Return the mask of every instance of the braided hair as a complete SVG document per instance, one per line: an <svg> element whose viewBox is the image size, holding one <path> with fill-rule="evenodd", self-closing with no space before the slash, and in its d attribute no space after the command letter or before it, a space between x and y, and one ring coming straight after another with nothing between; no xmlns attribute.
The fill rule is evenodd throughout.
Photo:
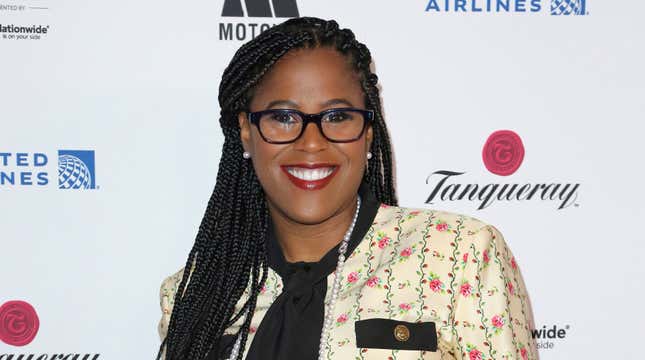
<svg viewBox="0 0 645 360"><path fill-rule="evenodd" d="M188 256L178 291L175 295L174 305L166 337L159 348L157 359L165 352L165 360L203 359L218 342L227 328L245 314L244 322L238 334L241 338L241 349L245 348L250 324L256 305L258 294L267 277L266 231L270 219L263 190L251 162L242 157L243 150L237 114L247 111L255 88L262 78L281 57L291 50L301 48L331 47L346 56L359 76L367 108L376 112L372 127L374 135L370 150L373 154L363 179L380 202L389 205L398 205L394 189L390 141L383 117L376 75L370 71L371 55L366 46L356 40L351 30L339 28L337 22L308 17L291 19L268 30L239 48L223 74L219 90L220 122L225 138L215 186L198 231L194 245ZM235 306L248 286L250 290L248 299L240 311L235 315ZM244 351L239 351L238 359L242 358Z"/></svg>

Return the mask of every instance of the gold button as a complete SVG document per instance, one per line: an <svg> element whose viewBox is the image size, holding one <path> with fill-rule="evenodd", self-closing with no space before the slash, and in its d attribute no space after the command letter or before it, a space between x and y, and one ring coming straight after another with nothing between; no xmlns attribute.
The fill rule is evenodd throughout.
<svg viewBox="0 0 645 360"><path fill-rule="evenodd" d="M410 332L407 326L400 324L394 328L394 335L397 340L403 342L408 340L410 336Z"/></svg>

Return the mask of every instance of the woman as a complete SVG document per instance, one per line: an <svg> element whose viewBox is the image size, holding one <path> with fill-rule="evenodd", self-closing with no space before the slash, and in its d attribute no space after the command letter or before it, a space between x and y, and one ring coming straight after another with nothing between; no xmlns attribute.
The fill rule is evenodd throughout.
<svg viewBox="0 0 645 360"><path fill-rule="evenodd" d="M241 47L224 73L220 87L221 123L225 139L216 185L186 264L192 271L181 271L165 280L161 288L162 318L159 329L163 340L159 354L167 360L186 359L503 359L537 359L536 348L529 335L532 319L525 288L514 259L497 229L470 217L436 211L398 207L395 195L390 146L368 49L347 29L339 29L336 22L300 17L278 25Z"/></svg>

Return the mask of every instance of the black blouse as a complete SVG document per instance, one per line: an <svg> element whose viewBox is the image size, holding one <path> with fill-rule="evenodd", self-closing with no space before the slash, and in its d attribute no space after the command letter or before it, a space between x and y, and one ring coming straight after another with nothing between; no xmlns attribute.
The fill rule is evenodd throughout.
<svg viewBox="0 0 645 360"><path fill-rule="evenodd" d="M283 284L283 291L270 306L260 324L250 346L246 360L317 359L318 350L324 318L324 301L327 288L327 278L336 268L340 243L333 248L317 262L299 262L291 263L286 261L275 235L271 221L270 220L267 239L268 265L281 277ZM356 224L350 238L346 254L347 258L359 244L372 224L380 204L366 183L362 183L359 189L361 204ZM235 340L235 335L224 335L219 344L208 356L208 360L228 359Z"/></svg>

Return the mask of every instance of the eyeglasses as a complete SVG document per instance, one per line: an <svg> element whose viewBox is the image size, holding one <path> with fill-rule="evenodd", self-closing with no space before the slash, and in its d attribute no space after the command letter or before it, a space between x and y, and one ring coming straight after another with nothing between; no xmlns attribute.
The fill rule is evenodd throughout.
<svg viewBox="0 0 645 360"><path fill-rule="evenodd" d="M373 120L374 111L351 108L335 108L323 111L317 114L307 114L291 109L271 109L248 113L249 119L258 129L262 138L268 143L277 144L292 143L302 136L309 122L315 123L324 137L331 142L343 143L355 141L361 137L369 122Z"/></svg>

